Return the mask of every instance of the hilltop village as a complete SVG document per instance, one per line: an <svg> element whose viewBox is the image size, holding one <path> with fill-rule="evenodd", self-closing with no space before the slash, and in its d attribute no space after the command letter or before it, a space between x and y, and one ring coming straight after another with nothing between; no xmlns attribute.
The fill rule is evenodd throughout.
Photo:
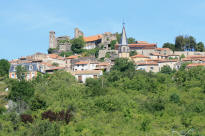
<svg viewBox="0 0 205 136"><path fill-rule="evenodd" d="M205 66L205 52L193 51L194 50L178 51L174 51L169 48L159 48L156 43L149 43L145 41L135 41L134 38L127 38L125 26L123 24L122 33L115 33L115 34L108 32L102 34L98 34L93 36L84 36L83 32L77 28L74 31L74 38L72 39L68 36L64 36L56 37L54 31L49 31L49 45L48 54L42 53L36 53L32 55L27 56L16 59L10 61L11 66L9 72L9 78L17 79L16 69L18 65L25 67L27 72L26 77L25 75L26 80L30 80L35 77L37 77L37 72L51 74L56 71L60 70L64 70L74 75L79 82L85 83L87 78L97 78L101 76L105 71L109 72L112 67L115 63L115 58L126 58L131 61L133 61L136 66L136 70L143 70L147 72L160 72L163 67L167 66L174 70L178 70L183 62L189 62L187 68L198 66Z"/></svg>
<svg viewBox="0 0 205 136"><path fill-rule="evenodd" d="M64 36L58 37L54 31L49 31L49 44L48 53L37 53L9 61L4 59L0 59L0 136L20 136L24 135L33 136L115 136L161 136L178 134L183 135L191 135L200 136L205 135L205 73L205 50L203 42L198 42L191 36L177 36L174 43L164 43L161 49L156 43L149 43L142 40L138 41L131 37L127 37L124 24L121 33L113 33L107 32L91 36L85 36L83 32L76 27L74 37Z"/></svg>

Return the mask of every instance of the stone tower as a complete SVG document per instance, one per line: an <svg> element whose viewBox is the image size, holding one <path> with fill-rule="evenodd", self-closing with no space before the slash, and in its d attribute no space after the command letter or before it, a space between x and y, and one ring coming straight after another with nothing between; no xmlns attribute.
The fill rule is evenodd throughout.
<svg viewBox="0 0 205 136"><path fill-rule="evenodd" d="M75 33L74 38L79 38L81 35L83 37L84 36L83 32L78 29L80 28L75 28L74 33L74 35Z"/></svg>
<svg viewBox="0 0 205 136"><path fill-rule="evenodd" d="M126 33L124 24L123 22L123 26L121 39L119 47L119 57L122 58L129 58L129 54L130 50L128 44Z"/></svg>
<svg viewBox="0 0 205 136"><path fill-rule="evenodd" d="M57 46L57 44L55 36L55 32L54 31L50 31L49 34L49 48L56 48Z"/></svg>

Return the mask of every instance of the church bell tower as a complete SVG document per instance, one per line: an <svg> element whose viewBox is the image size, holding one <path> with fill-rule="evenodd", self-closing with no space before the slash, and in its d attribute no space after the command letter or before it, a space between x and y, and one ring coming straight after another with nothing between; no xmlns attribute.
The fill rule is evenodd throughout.
<svg viewBox="0 0 205 136"><path fill-rule="evenodd" d="M120 42L118 52L119 50L119 57L122 58L128 58L131 56L129 54L130 50L128 44L126 33L125 28L125 23L123 23L123 27L122 31L121 40Z"/></svg>

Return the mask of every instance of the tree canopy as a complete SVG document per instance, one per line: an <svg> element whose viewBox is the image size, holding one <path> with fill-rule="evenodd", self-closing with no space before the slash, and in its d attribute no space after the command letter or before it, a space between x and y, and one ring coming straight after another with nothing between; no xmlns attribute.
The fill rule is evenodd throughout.
<svg viewBox="0 0 205 136"><path fill-rule="evenodd" d="M82 36L78 37L80 38L76 38L72 40L71 41L71 45L72 43L71 49L73 52L74 53L78 53L78 54L83 52L83 47L85 46L85 42Z"/></svg>
<svg viewBox="0 0 205 136"><path fill-rule="evenodd" d="M170 68L164 67L162 72L156 73L141 71L135 71L134 63L127 59L118 59L112 69L109 73L105 72L104 75L97 79L88 79L85 84L78 83L72 75L63 71L58 71L51 75L39 75L39 77L31 81L20 80L11 80L8 84L11 88L8 99L15 102L16 98L21 99L29 106L24 113L16 113L15 109L12 111L0 108L0 135L14 135L18 136L25 135L30 135L73 136L86 135L93 136L116 135L126 135L130 136L141 135L157 135L155 136L172 135L172 131L177 131L182 135L189 130L194 130L189 132L189 135L205 135L205 120L204 116L205 110L205 67L186 68L186 64L183 64L179 71L173 71L170 75Z"/></svg>
<svg viewBox="0 0 205 136"><path fill-rule="evenodd" d="M3 76L8 75L10 66L10 63L5 59L1 59L0 62L0 76Z"/></svg>
<svg viewBox="0 0 205 136"><path fill-rule="evenodd" d="M180 35L176 37L175 40L175 44L169 43L168 42L163 44L163 48L169 48L174 51L185 51L183 50L190 51L200 51L200 52L204 51L204 44L201 42L197 43L196 39L192 36L186 36Z"/></svg>

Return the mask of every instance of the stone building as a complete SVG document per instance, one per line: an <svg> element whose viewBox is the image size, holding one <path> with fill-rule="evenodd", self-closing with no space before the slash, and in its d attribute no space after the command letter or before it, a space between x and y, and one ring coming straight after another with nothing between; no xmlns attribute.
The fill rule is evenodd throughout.
<svg viewBox="0 0 205 136"><path fill-rule="evenodd" d="M117 34L113 34L110 32L106 32L102 34L98 34L93 36L84 37L84 40L86 44L84 48L87 49L93 49L100 46L103 46L104 49L108 49L108 45L112 42L110 41L117 40L116 35Z"/></svg>
<svg viewBox="0 0 205 136"><path fill-rule="evenodd" d="M120 59L121 58L129 58L130 56L129 55L130 49L128 44L125 28L123 24L122 34L120 43L118 47L118 51Z"/></svg>
<svg viewBox="0 0 205 136"><path fill-rule="evenodd" d="M49 48L54 49L56 49L56 52L63 52L70 51L71 49L70 37L68 36L61 36L56 38L55 33L54 31L50 31L49 34Z"/></svg>
<svg viewBox="0 0 205 136"><path fill-rule="evenodd" d="M49 48L53 48L52 49L57 47L57 44L55 36L55 32L54 31L50 31L49 34Z"/></svg>
<svg viewBox="0 0 205 136"><path fill-rule="evenodd" d="M17 66L21 66L25 68L26 72L25 71L24 75L25 80L30 80L34 78L35 77L37 77L37 72L41 72L41 70L38 63L24 63L22 64L11 64L9 71L9 78L16 79L17 79Z"/></svg>
<svg viewBox="0 0 205 136"><path fill-rule="evenodd" d="M79 38L80 36L84 37L84 33L80 30L78 29L80 28L75 28L74 33L74 38Z"/></svg>

